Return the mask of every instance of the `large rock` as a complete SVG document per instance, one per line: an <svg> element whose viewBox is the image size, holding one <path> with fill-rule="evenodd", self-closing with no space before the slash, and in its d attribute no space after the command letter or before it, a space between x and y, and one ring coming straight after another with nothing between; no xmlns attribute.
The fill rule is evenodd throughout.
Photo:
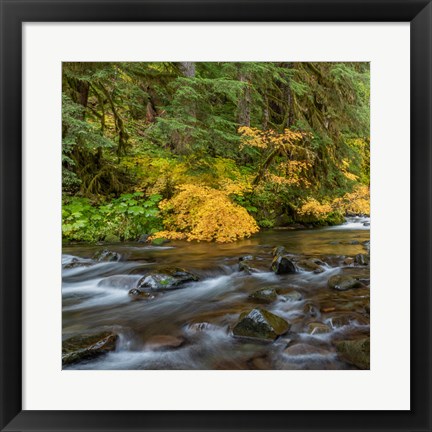
<svg viewBox="0 0 432 432"><path fill-rule="evenodd" d="M264 309L257 308L240 315L240 319L233 329L233 333L235 336L242 337L273 341L279 336L287 332L290 328L290 324L282 318Z"/></svg>
<svg viewBox="0 0 432 432"><path fill-rule="evenodd" d="M277 274L291 274L296 272L296 267L294 263L286 256L276 256L273 260L271 265L271 269Z"/></svg>
<svg viewBox="0 0 432 432"><path fill-rule="evenodd" d="M140 289L142 288L145 289L147 288L155 291L164 290L170 290L175 289L189 282L197 281L199 280L198 276L183 269L179 268L166 268L149 274L145 276L138 281L137 288Z"/></svg>
<svg viewBox="0 0 432 432"><path fill-rule="evenodd" d="M116 344L118 337L116 334L108 331L95 334L90 334L75 336L63 341L62 346L62 364L67 365L95 358L111 351L115 350Z"/></svg>
<svg viewBox="0 0 432 432"><path fill-rule="evenodd" d="M335 343L337 352L339 356L342 360L359 368L360 369L370 369L370 338L368 337L366 338L351 340L339 341Z"/></svg>
<svg viewBox="0 0 432 432"><path fill-rule="evenodd" d="M364 286L359 280L354 277L347 275L335 275L330 277L328 281L328 287L340 291L344 291L350 289L363 287Z"/></svg>
<svg viewBox="0 0 432 432"><path fill-rule="evenodd" d="M95 253L93 259L99 262L117 262L121 260L121 255L117 252L106 249L104 249Z"/></svg>
<svg viewBox="0 0 432 432"><path fill-rule="evenodd" d="M275 290L276 289L269 288L265 289L258 290L252 293L249 297L251 299L259 302L266 303L270 303L274 302L277 298L277 294Z"/></svg>

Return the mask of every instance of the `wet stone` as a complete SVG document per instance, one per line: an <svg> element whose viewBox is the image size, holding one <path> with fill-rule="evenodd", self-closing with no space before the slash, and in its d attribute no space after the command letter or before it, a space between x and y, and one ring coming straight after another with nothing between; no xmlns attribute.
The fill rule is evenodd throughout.
<svg viewBox="0 0 432 432"><path fill-rule="evenodd" d="M146 347L154 351L168 350L178 348L184 344L185 340L184 338L179 336L165 335L156 335L149 338L146 343Z"/></svg>
<svg viewBox="0 0 432 432"><path fill-rule="evenodd" d="M351 340L339 341L335 343L336 349L340 358L344 361L357 367L360 369L370 369L370 338L368 337L366 338Z"/></svg>
<svg viewBox="0 0 432 432"><path fill-rule="evenodd" d="M134 300L151 300L157 297L156 296L155 294L150 292L146 292L136 288L132 288L134 289L129 290L128 295Z"/></svg>
<svg viewBox="0 0 432 432"><path fill-rule="evenodd" d="M272 251L272 255L275 257L282 255L285 255L287 252L286 248L283 246L276 246Z"/></svg>
<svg viewBox="0 0 432 432"><path fill-rule="evenodd" d="M290 324L282 318L264 309L257 308L241 314L239 320L233 329L234 336L241 337L272 341L276 339L276 337L285 333L289 330Z"/></svg>
<svg viewBox="0 0 432 432"><path fill-rule="evenodd" d="M288 257L284 256L276 256L273 261L271 265L271 269L277 274L291 274L296 273L296 267L295 265Z"/></svg>
<svg viewBox="0 0 432 432"><path fill-rule="evenodd" d="M369 257L365 254L358 254L355 256L355 260L356 264L360 265L365 266L369 265Z"/></svg>
<svg viewBox="0 0 432 432"><path fill-rule="evenodd" d="M330 333L331 329L328 325L318 322L313 322L308 324L306 329L307 333L312 334L310 335Z"/></svg>
<svg viewBox="0 0 432 432"><path fill-rule="evenodd" d="M105 249L95 253L93 259L99 262L117 262L121 260L121 255L117 252L106 249Z"/></svg>
<svg viewBox="0 0 432 432"><path fill-rule="evenodd" d="M351 276L347 275L335 275L331 277L330 277L328 281L328 287L339 291L343 291L355 288L359 288L363 286L363 284L357 279Z"/></svg>
<svg viewBox="0 0 432 432"><path fill-rule="evenodd" d="M301 259L303 260L299 260L296 264L300 269L307 271L311 271L315 273L320 273L324 272L324 269L317 263L312 259Z"/></svg>
<svg viewBox="0 0 432 432"><path fill-rule="evenodd" d="M84 334L75 336L63 341L62 346L62 365L68 365L85 360L93 359L109 352L115 350L118 336L111 332L107 331L94 334Z"/></svg>
<svg viewBox="0 0 432 432"><path fill-rule="evenodd" d="M331 354L331 352L320 347L304 343L296 343L298 344L291 345L284 350L284 354L295 357L299 356L316 355L327 355Z"/></svg>
<svg viewBox="0 0 432 432"><path fill-rule="evenodd" d="M301 301L303 298L302 294L295 290L290 290L286 292L285 291L282 295L281 293L281 299L282 297L283 301L290 302L294 302Z"/></svg>
<svg viewBox="0 0 432 432"><path fill-rule="evenodd" d="M189 282L199 281L199 277L183 269L179 268L169 268L167 269L162 269L157 272L151 273L147 275L140 279L136 287L143 290L148 289L156 291L170 290L175 289Z"/></svg>
<svg viewBox="0 0 432 432"><path fill-rule="evenodd" d="M277 294L275 290L276 289L269 288L265 289L258 290L252 293L249 297L250 299L263 303L271 303L277 300Z"/></svg>

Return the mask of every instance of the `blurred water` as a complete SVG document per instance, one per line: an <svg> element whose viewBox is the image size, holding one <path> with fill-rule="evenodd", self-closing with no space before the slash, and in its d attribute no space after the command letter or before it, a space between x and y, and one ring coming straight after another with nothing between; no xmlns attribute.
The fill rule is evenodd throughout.
<svg viewBox="0 0 432 432"><path fill-rule="evenodd" d="M359 311L364 309L363 301L369 298L369 291L366 287L339 293L326 287L329 277L340 272L345 258L365 252L364 242L369 240L368 220L357 217L338 227L309 230L278 230L262 232L249 239L225 245L203 243L171 242L168 246L158 247L135 243L98 246L81 245L63 247L63 338L108 329L119 335L116 350L102 357L70 366L75 369L345 369L350 367L337 359L332 341L353 333L368 334L368 323ZM262 307L291 322L291 332L272 343L236 339L231 332L241 313L258 306ZM178 289L157 294L153 300L133 301L127 292L136 286L142 276L156 268L178 266L199 275L201 281L188 283ZM279 276L270 271L272 246L283 245L290 254L321 258L325 263L323 272L318 274L302 271L295 274ZM282 294L270 305L259 305L247 297L256 290L269 287L281 290L295 289L303 296L301 301L288 301ZM183 344L179 347L164 351L155 350L146 341L157 335L168 335L182 338ZM105 247L122 255L119 262L97 263L91 260L95 253ZM246 255L254 255L257 272L250 275L239 271L238 258ZM316 347L316 352L292 355L283 351L294 342ZM321 322L330 326L332 332L325 334L309 334L307 330L309 322ZM332 325L330 309L337 312L345 311L343 325ZM369 268L362 268L366 279ZM352 314L352 319L346 320L346 313Z"/></svg>

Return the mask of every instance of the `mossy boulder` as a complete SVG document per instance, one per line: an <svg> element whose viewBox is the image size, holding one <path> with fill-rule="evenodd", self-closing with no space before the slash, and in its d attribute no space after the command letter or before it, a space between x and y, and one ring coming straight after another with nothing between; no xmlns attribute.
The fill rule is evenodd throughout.
<svg viewBox="0 0 432 432"><path fill-rule="evenodd" d="M275 340L278 336L287 332L290 328L290 324L282 318L264 309L256 308L248 312L241 314L238 323L234 326L233 331L234 336L270 341Z"/></svg>
<svg viewBox="0 0 432 432"><path fill-rule="evenodd" d="M115 349L118 336L110 331L93 334L87 334L75 336L63 341L62 346L62 364L65 366L85 360L90 360L114 350Z"/></svg>
<svg viewBox="0 0 432 432"><path fill-rule="evenodd" d="M360 369L370 369L370 338L368 337L366 338L351 340L339 341L335 343L336 349L340 358L344 361L357 367Z"/></svg>
<svg viewBox="0 0 432 432"><path fill-rule="evenodd" d="M145 288L156 291L170 290L175 289L189 282L199 281L198 276L181 268L165 268L149 274L139 280L136 288L145 290Z"/></svg>
<svg viewBox="0 0 432 432"><path fill-rule="evenodd" d="M359 280L352 276L348 275L335 275L330 277L328 281L328 287L339 291L343 291L355 288L359 288L364 286Z"/></svg>
<svg viewBox="0 0 432 432"><path fill-rule="evenodd" d="M287 257L288 256L283 256L279 255L274 258L271 265L271 269L277 274L291 274L296 273L296 267L292 260Z"/></svg>
<svg viewBox="0 0 432 432"><path fill-rule="evenodd" d="M275 290L276 289L269 288L265 288L267 289L261 289L254 292L249 296L250 299L263 303L271 303L277 300L277 294Z"/></svg>

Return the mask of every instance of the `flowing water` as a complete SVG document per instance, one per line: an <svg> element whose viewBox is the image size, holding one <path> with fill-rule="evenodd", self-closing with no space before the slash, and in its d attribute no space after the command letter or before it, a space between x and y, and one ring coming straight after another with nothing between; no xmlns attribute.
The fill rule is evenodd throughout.
<svg viewBox="0 0 432 432"><path fill-rule="evenodd" d="M70 369L345 369L356 368L339 359L334 346L335 341L369 334L369 267L349 262L346 258L365 253L369 239L369 218L351 218L344 225L319 229L299 230L282 229L262 232L248 239L231 244L172 242L162 246L152 246L140 243L126 243L107 245L72 245L63 247L63 340L78 335L108 330L118 335L115 350L98 357L65 366ZM257 307L263 308L291 322L291 331L271 342L233 337L232 330L241 313ZM155 293L155 298L135 300L128 293L143 276L162 267L180 267L199 276L200 281L187 283L176 289ZM294 274L277 275L270 270L273 246L283 245L293 257L313 257L322 260L323 273L301 270ZM328 287L327 282L331 276L351 270L363 272L366 283L363 287L344 291L337 291ZM252 292L264 288L277 288L279 295L271 304L259 304L248 297ZM122 256L119 262L96 262L91 258L102 249L118 252ZM239 258L251 254L256 271L249 274L239 270ZM162 347L153 342L167 336L178 341L177 346ZM330 331L321 333L309 330L311 322L325 324ZM283 295L291 290L299 293L294 299ZM303 349L286 349L302 343Z"/></svg>

